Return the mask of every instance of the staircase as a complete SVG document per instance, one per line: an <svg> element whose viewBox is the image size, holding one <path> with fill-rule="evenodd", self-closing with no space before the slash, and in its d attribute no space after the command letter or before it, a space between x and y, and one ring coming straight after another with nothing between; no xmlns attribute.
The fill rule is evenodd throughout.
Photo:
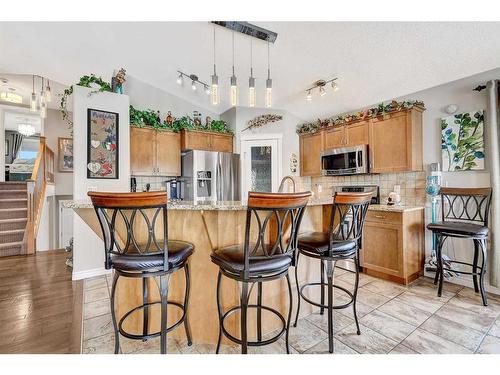
<svg viewBox="0 0 500 375"><path fill-rule="evenodd" d="M25 234L27 221L27 182L0 182L0 257L23 254L24 253L23 244L23 239Z"/></svg>

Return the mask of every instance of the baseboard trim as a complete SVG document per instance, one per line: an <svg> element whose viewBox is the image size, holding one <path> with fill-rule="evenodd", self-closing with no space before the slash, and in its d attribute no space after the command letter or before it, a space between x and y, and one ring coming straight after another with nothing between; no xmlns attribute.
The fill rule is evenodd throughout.
<svg viewBox="0 0 500 375"><path fill-rule="evenodd" d="M79 271L77 272L73 271L72 276L72 280L79 280L98 276L110 274L112 273L112 270L107 270L104 268L98 268L96 269L92 269L83 271Z"/></svg>

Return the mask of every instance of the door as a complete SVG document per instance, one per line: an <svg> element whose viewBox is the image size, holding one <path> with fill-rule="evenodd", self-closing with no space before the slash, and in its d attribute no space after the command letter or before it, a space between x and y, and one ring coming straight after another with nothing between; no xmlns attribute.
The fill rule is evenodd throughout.
<svg viewBox="0 0 500 375"><path fill-rule="evenodd" d="M150 176L154 174L156 166L156 130L132 127L130 129L130 153L131 175L137 175L135 176L143 175Z"/></svg>
<svg viewBox="0 0 500 375"><path fill-rule="evenodd" d="M157 163L158 171L161 176L181 176L181 161L180 138L180 134L166 131L157 131Z"/></svg>
<svg viewBox="0 0 500 375"><path fill-rule="evenodd" d="M321 175L321 152L323 149L323 132L319 132L314 134L300 136L299 143L300 141L300 171L301 176L317 176Z"/></svg>
<svg viewBox="0 0 500 375"><path fill-rule="evenodd" d="M353 125L346 126L346 141L347 146L353 146L365 144L368 144L369 140L369 134L368 121Z"/></svg>
<svg viewBox="0 0 500 375"><path fill-rule="evenodd" d="M241 146L243 160L242 163L242 193L243 199L247 199L248 195L248 191L269 192L277 192L280 179L280 168L282 160L280 139L262 139L242 140L242 148Z"/></svg>
<svg viewBox="0 0 500 375"><path fill-rule="evenodd" d="M232 153L233 151L233 136L213 134L211 136L211 140L210 145L212 150L215 151L228 153Z"/></svg>
<svg viewBox="0 0 500 375"><path fill-rule="evenodd" d="M334 128L325 132L325 149L329 149L342 147L346 145L345 138L345 128L346 127L342 126L340 127Z"/></svg>

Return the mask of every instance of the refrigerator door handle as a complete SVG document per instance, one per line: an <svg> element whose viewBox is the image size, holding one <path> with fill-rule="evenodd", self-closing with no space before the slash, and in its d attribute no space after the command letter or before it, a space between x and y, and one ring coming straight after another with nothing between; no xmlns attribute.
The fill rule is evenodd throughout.
<svg viewBox="0 0 500 375"><path fill-rule="evenodd" d="M217 153L216 162L216 176L215 180L216 194L216 199L219 201L223 200L222 197L222 191L223 187L222 180L222 166L221 157L220 153Z"/></svg>

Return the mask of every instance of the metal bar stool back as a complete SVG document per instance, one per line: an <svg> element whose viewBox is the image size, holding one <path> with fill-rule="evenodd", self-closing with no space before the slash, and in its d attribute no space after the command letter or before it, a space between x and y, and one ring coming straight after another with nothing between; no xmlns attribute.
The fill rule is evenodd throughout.
<svg viewBox="0 0 500 375"><path fill-rule="evenodd" d="M352 305L358 336L360 332L356 309L356 303L359 280L359 252L365 218L372 196L372 192L338 192L333 196L328 233L320 232L313 232L301 234L298 238L298 250L295 268L295 274L298 297L298 306L294 326L297 326L301 299L315 306L320 307L320 315L327 309L328 319L329 352L333 354L333 310L346 308ZM300 255L320 259L320 282L307 283L301 286L298 279L298 263ZM355 267L355 284L352 292L343 287L333 283L333 273L338 260L353 260ZM313 301L304 295L304 289L312 286L321 286L320 303ZM333 293L334 288L346 294L349 298L348 302L334 306ZM327 290L327 304L325 304L325 286ZM328 282L324 283L325 270Z"/></svg>
<svg viewBox="0 0 500 375"><path fill-rule="evenodd" d="M442 221L430 224L426 227L436 235L436 252L437 270L433 284L438 284L438 297L442 294L444 271L456 272L447 265L456 264L472 267L471 272L461 270L458 273L472 275L475 292L481 294L483 305L487 306L487 299L484 287L484 278L486 270L487 250L487 239L489 234L488 221L492 188L462 188L444 187L440 189ZM474 246L474 253L472 263L448 259L445 261L449 264L444 266L442 250L445 242L449 237L469 239L473 240ZM481 264L479 266L479 256L481 252Z"/></svg>
<svg viewBox="0 0 500 375"><path fill-rule="evenodd" d="M119 340L120 334L130 339L139 339L145 341L154 337L160 336L160 353L166 353L166 333L184 322L187 337L188 345L192 343L187 316L187 309L189 294L189 270L187 260L194 250L193 245L182 241L170 241L168 235L167 196L165 192L131 193L113 193L89 192L103 235L105 254L105 269L114 269L114 274L111 292L111 311L115 337L115 355L120 351ZM125 313L118 323L115 308L115 299L116 287L119 277L142 278L142 304ZM184 269L186 282L184 303L168 301L168 286L170 275L180 269ZM128 317L141 310L143 315L143 325L141 334L130 333L123 328L123 324ZM161 304L161 326L159 332L149 333L149 326L150 307L155 304ZM159 277L160 302L149 302L150 291L148 285L148 278ZM169 304L182 310L182 317L171 326L167 328L167 310Z"/></svg>
<svg viewBox="0 0 500 375"><path fill-rule="evenodd" d="M285 332L287 353L289 353L288 334L292 308L292 292L288 271L293 262L297 243L297 237L306 205L311 194L310 192L292 193L269 193L249 192L249 197L246 215L245 238L244 243L215 250L211 256L212 261L219 266L219 272L217 286L217 303L219 315L219 337L216 352L219 353L221 341L223 335L232 341L241 345L243 354L247 353L248 346L261 346L276 342ZM283 277L287 278L289 297L289 307L287 320L278 310L262 305L262 283ZM240 305L231 308L224 313L221 304L221 281L222 275L242 283ZM282 324L282 328L278 334L266 340L262 340L262 310L268 311L278 317ZM247 322L247 308L255 308L257 312L257 341L248 341ZM229 333L224 325L225 318L240 310L240 339ZM255 283L257 283L257 305L249 304L249 297Z"/></svg>

